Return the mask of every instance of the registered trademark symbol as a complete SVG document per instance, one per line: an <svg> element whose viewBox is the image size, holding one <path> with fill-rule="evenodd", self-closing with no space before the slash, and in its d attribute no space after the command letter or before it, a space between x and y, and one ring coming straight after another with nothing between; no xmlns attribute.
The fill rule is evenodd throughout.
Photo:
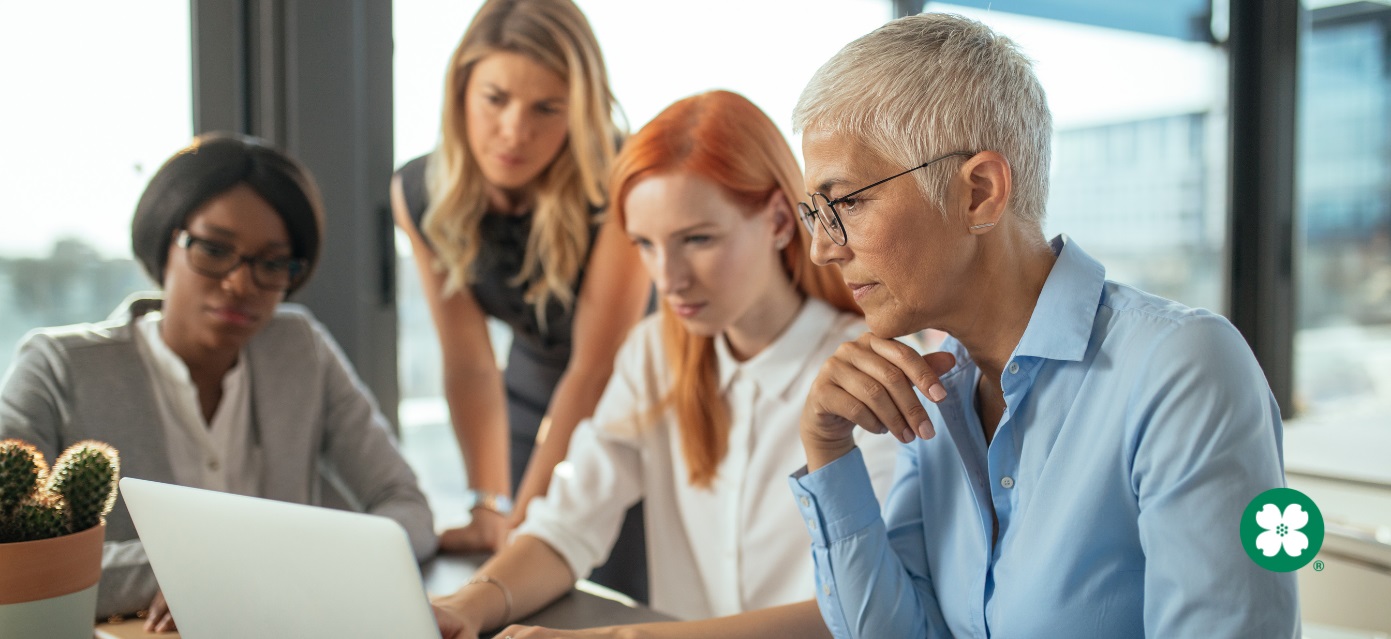
<svg viewBox="0 0 1391 639"><path fill-rule="evenodd" d="M1324 562L1320 560L1316 560L1313 564L1314 571L1323 571L1325 567Z"/></svg>

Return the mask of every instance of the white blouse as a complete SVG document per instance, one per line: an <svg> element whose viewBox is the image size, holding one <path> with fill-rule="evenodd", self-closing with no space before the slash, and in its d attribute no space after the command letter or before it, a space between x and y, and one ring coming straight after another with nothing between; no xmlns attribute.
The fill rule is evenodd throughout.
<svg viewBox="0 0 1391 639"><path fill-rule="evenodd" d="M607 559L626 509L643 498L651 607L682 619L708 618L811 599L815 591L809 541L794 502L787 496L787 475L806 464L797 426L810 386L821 366L841 343L854 339L868 329L858 316L840 312L819 299L809 299L783 334L756 356L742 363L733 358L723 337L715 339L719 386L729 405L731 421L728 450L709 489L689 485L676 419L670 411L654 412L652 406L666 395L670 379L664 358L659 316L648 317L633 329L617 356L614 371L593 417L580 423L573 436L566 461L557 467L546 497L534 500L518 533L538 537L557 551L580 578ZM889 436L874 436L856 428L856 438L871 471L871 479L881 503L890 485L898 442Z"/></svg>
<svg viewBox="0 0 1391 639"><path fill-rule="evenodd" d="M221 399L210 422L204 418L198 398L198 391L183 360L166 345L159 333L162 313L154 312L143 315L136 320L135 340L152 382L171 469L177 483L198 488L256 496L262 493L260 486L262 455L255 441L250 389L250 372L243 354L223 378Z"/></svg>

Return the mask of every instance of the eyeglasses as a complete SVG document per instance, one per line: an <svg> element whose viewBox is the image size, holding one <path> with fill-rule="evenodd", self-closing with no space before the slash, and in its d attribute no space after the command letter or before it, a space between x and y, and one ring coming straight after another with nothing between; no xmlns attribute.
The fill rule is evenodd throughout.
<svg viewBox="0 0 1391 639"><path fill-rule="evenodd" d="M176 245L186 250L189 264L196 273L219 280L227 277L243 264L249 265L253 281L259 288L270 291L284 291L297 283L307 269L307 260L294 258L281 258L273 259L241 255L235 252L234 248L226 244L194 236L186 230L181 230L175 241Z"/></svg>
<svg viewBox="0 0 1391 639"><path fill-rule="evenodd" d="M843 247L847 242L848 237L835 207L845 203L861 193L882 184L950 157L958 156L969 157L975 155L975 152L957 151L942 156L878 181L833 200L821 193L810 194L811 204L799 202L798 209L810 234L814 237L817 219L819 219L823 228L834 243ZM821 206L817 206L818 197L822 202Z"/></svg>

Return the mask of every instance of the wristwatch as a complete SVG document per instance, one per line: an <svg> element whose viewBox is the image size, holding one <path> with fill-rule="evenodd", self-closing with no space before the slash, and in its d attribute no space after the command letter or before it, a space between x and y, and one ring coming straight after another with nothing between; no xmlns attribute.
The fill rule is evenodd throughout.
<svg viewBox="0 0 1391 639"><path fill-rule="evenodd" d="M477 508L482 508L506 517L511 515L513 508L513 502L509 497L495 492L467 489L464 494L465 510L470 511Z"/></svg>

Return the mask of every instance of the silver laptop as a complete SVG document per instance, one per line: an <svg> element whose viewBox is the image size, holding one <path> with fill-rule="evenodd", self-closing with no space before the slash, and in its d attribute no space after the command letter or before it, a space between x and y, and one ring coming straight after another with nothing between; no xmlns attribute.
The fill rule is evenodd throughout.
<svg viewBox="0 0 1391 639"><path fill-rule="evenodd" d="M343 637L423 639L440 637L405 530L389 518L178 486L124 477L119 487L182 637L189 639L268 637Z"/></svg>

